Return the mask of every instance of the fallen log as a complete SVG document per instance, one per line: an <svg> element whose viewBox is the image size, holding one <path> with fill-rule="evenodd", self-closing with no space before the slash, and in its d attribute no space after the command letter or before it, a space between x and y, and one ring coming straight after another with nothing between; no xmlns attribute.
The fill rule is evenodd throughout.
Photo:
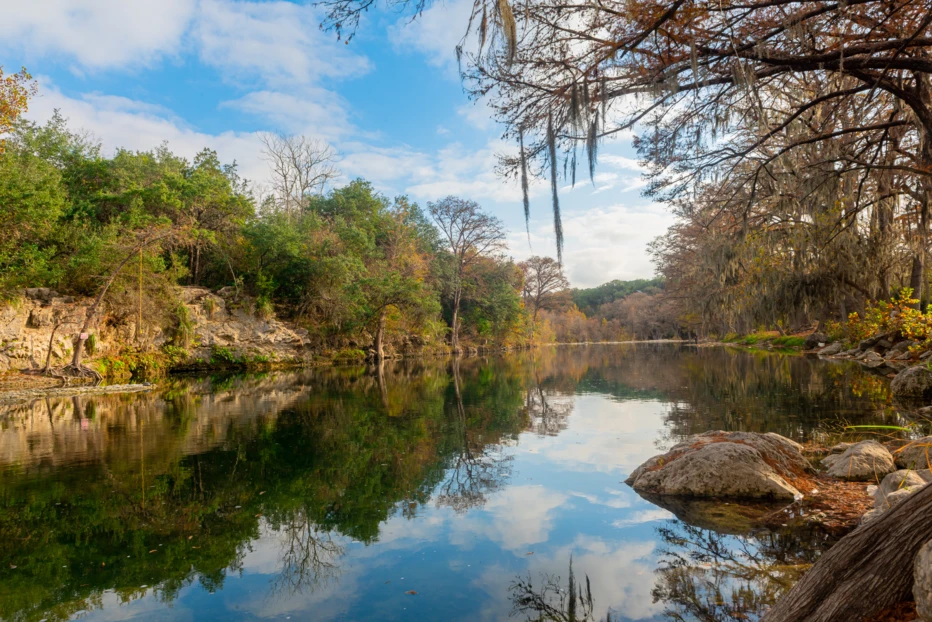
<svg viewBox="0 0 932 622"><path fill-rule="evenodd" d="M902 601L912 600L913 562L921 547L932 538L932 485L925 487L889 511L839 540L763 618L763 622L832 622L865 620Z"/></svg>

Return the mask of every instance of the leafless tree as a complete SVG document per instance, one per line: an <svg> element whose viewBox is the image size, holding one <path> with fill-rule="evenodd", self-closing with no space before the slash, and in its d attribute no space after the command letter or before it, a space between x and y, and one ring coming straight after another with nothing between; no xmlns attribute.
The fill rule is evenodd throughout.
<svg viewBox="0 0 932 622"><path fill-rule="evenodd" d="M289 135L274 133L261 133L260 138L265 148L263 152L269 164L272 175L272 192L278 207L290 213L300 210L310 196L323 194L327 186L339 176L339 172L335 165L338 160L338 154L329 144L319 138L311 138L301 135Z"/></svg>
<svg viewBox="0 0 932 622"><path fill-rule="evenodd" d="M464 279L470 269L479 258L499 253L506 249L504 224L497 218L484 212L476 202L449 196L439 201L428 204L429 213L438 227L454 258L454 270L452 286L453 304L453 315L451 325L451 345L455 353L460 351L458 334L459 328L459 313L462 300Z"/></svg>

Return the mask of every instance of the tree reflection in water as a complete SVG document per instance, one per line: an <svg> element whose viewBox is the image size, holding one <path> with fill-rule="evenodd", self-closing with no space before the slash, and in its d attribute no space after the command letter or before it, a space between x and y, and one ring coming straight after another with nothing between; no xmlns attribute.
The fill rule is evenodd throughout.
<svg viewBox="0 0 932 622"><path fill-rule="evenodd" d="M613 346L545 349L502 357L388 362L374 368L347 367L298 373L168 380L153 394L57 399L0 409L0 620L66 620L81 610L100 606L106 593L125 603L147 594L169 602L186 586L199 583L210 591L221 589L229 573L241 570L252 542L271 534L281 539L274 593L308 592L338 575L345 540L375 543L385 522L395 515L411 519L429 502L462 512L481 505L512 477L511 447L522 432L556 436L568 427L575 394L594 393L614 399L663 400L666 404L663 443L712 428L776 431L801 440L813 432L827 413L851 413L851 419L890 415L889 396L854 367L816 364L800 358L732 356L722 350L671 347ZM672 526L663 536L671 551L658 578L655 598L667 600L670 619L732 619L738 614L751 616L793 581L793 572L813 542L794 547L759 535L730 537ZM555 598L551 615L570 608L568 592L552 581L542 599L531 599L530 580L524 585L526 614ZM577 586L574 616L594 616L588 592L583 600Z"/></svg>
<svg viewBox="0 0 932 622"><path fill-rule="evenodd" d="M524 616L528 621L543 622L592 622L596 620L590 581L587 574L584 582L578 582L574 573L572 558L570 558L567 582L565 588L559 575L541 574L539 587L535 587L530 574L525 578L516 578L510 585L510 598L512 602L512 615ZM604 618L605 622L611 622L612 616L610 610Z"/></svg>
<svg viewBox="0 0 932 622"><path fill-rule="evenodd" d="M447 465L447 473L435 496L436 503L440 506L448 506L461 513L484 504L488 495L499 490L511 474L511 457L501 443L490 444L484 441L480 431L471 426L462 395L461 360L458 356L451 363L454 397L452 422L455 430L454 436L459 442L455 444Z"/></svg>
<svg viewBox="0 0 932 622"><path fill-rule="evenodd" d="M742 535L731 535L675 520L656 530L662 543L657 581L652 593L655 602L665 603L664 617L675 621L700 620L706 622L727 622L735 620L758 620L783 593L789 590L802 573L811 566L830 544L825 534L815 528L782 533L759 529Z"/></svg>
<svg viewBox="0 0 932 622"><path fill-rule="evenodd" d="M745 522L743 516L736 521L730 516L719 530L693 525L678 519L667 521L655 530L661 543L654 587L651 591L653 602L663 604L662 618L676 622L733 622L737 620L758 620L798 579L833 542L828 536L818 528L776 532L764 529L739 528L742 533L735 533L735 526ZM588 574L583 582L577 582L570 557L568 579L565 585L559 576L540 574L537 579L516 577L509 588L513 614L524 616L527 620L563 622L594 622L598 619L609 621L625 612L625 603L613 603L603 618L596 618L599 595L591 592ZM747 514L764 508L748 507L740 511ZM709 508L703 508L696 516L710 516Z"/></svg>

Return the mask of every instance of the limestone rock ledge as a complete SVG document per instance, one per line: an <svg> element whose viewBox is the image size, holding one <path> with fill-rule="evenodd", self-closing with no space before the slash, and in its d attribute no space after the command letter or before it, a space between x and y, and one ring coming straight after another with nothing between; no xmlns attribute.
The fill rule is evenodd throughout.
<svg viewBox="0 0 932 622"><path fill-rule="evenodd" d="M312 360L305 330L291 326L273 317L261 317L246 306L237 304L231 292L211 292L203 287L184 287L177 290L180 300L187 310L190 334L189 344L181 354L180 366L195 366L216 362L218 352L228 359L285 364L298 364ZM46 288L31 288L24 291L21 298L0 306L0 372L36 368L44 365L51 341L52 365L67 363L73 350L73 340L84 319L91 300L64 296ZM92 329L96 342L92 358L118 355L127 344L134 344L136 336L136 314L114 308L104 308L98 314L97 325ZM177 329L165 326L156 321L146 322L144 316L143 341L148 347L159 349L171 343Z"/></svg>

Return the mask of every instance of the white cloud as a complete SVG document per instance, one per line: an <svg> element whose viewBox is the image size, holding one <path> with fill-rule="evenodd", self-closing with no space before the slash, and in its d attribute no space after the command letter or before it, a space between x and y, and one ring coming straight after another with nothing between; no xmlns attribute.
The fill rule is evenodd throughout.
<svg viewBox="0 0 932 622"><path fill-rule="evenodd" d="M480 535L521 556L526 555L528 546L547 541L553 525L554 511L568 500L567 495L553 491L538 485L515 485L490 497L480 512L473 512L453 523L450 541L454 544L462 546L471 544L475 535Z"/></svg>
<svg viewBox="0 0 932 622"><path fill-rule="evenodd" d="M581 536L573 543L545 553L538 553L529 558L527 574L534 585L540 585L545 576L561 577L565 590L570 557L572 556L574 573L580 581L588 576L597 613L601 616L611 607L627 620L652 620L664 609L664 602L654 602L651 592L655 584L654 544L650 542L624 542L610 543L597 538ZM486 620L506 619L512 608L509 593L501 588L515 581L515 569L496 565L483 572L472 584L486 593L479 619Z"/></svg>
<svg viewBox="0 0 932 622"><path fill-rule="evenodd" d="M616 168L641 172L645 170L637 160L623 156L612 154L603 154L599 156L599 162L603 164L607 164Z"/></svg>
<svg viewBox="0 0 932 622"><path fill-rule="evenodd" d="M578 205L592 203L593 194L589 193L563 202L562 217L565 244L563 257L566 274L574 287L593 287L614 279L628 280L649 277L654 274L654 267L646 250L648 243L665 232L675 218L660 205L652 204L642 205L622 203L581 209ZM552 221L546 205L531 205L535 215L531 222L531 245L528 247L527 236L523 230L513 230L509 240L510 247L516 259L523 259L534 254L556 255ZM598 192L595 197L605 196Z"/></svg>
<svg viewBox="0 0 932 622"><path fill-rule="evenodd" d="M448 2L435 3L416 19L412 22L409 18L403 17L389 27L388 34L396 52L415 51L423 54L431 65L443 68L451 79L459 79L455 48L460 42L465 32L473 5L472 0L452 0Z"/></svg>
<svg viewBox="0 0 932 622"><path fill-rule="evenodd" d="M494 128L496 124L493 116L493 112L486 100L479 100L465 104L457 109L457 113L471 126L479 130L488 131Z"/></svg>
<svg viewBox="0 0 932 622"><path fill-rule="evenodd" d="M371 67L369 60L336 40L334 36L319 29L320 15L312 6L297 5L289 2L232 2L224 0L202 0L191 34L203 63L222 69L226 78L252 79L268 84L283 86L308 85L323 77L334 78L356 77L369 71Z"/></svg>
<svg viewBox="0 0 932 622"><path fill-rule="evenodd" d="M234 109L263 118L275 128L289 133L318 135L332 140L348 133L354 129L349 120L348 104L330 90L311 87L297 92L299 94L263 90L250 92L240 99L224 102L220 106Z"/></svg>
<svg viewBox="0 0 932 622"><path fill-rule="evenodd" d="M85 130L102 143L108 154L120 147L135 150L150 150L166 141L175 153L190 158L206 146L215 149L223 162L237 161L242 175L251 180L263 180L267 175L267 167L261 157L261 144L256 134L230 131L215 135L198 131L160 107L125 98L93 94L77 99L66 96L47 80L40 78L40 96L31 101L29 117L40 121L50 118L55 109L60 109L72 128Z"/></svg>
<svg viewBox="0 0 932 622"><path fill-rule="evenodd" d="M30 2L6 2L0 22L0 48L10 51L21 51L30 56L52 57L63 56L74 60L79 66L92 69L105 69L148 65L162 57L176 54L181 46L183 36L195 12L195 0L76 0L34 0Z"/></svg>

